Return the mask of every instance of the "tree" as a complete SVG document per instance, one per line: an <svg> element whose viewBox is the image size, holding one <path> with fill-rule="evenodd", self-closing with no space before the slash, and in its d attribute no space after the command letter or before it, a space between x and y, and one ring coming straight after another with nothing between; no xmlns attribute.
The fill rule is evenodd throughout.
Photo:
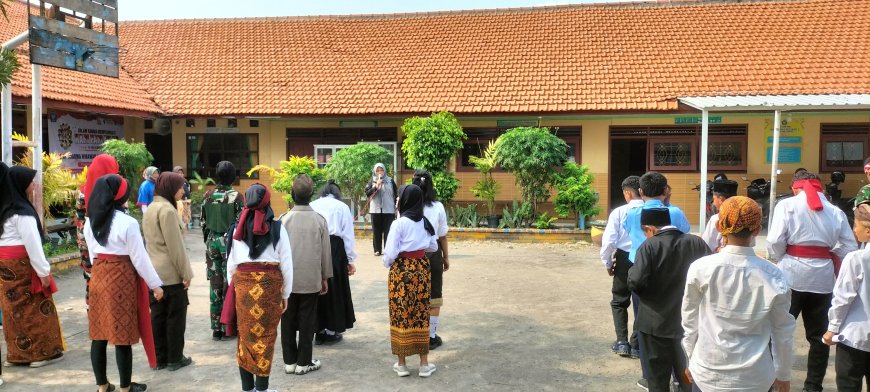
<svg viewBox="0 0 870 392"><path fill-rule="evenodd" d="M533 210L537 213L537 203L546 201L550 195L550 187L554 184L558 170L566 163L568 146L564 141L551 133L548 128L530 127L521 127L509 130L497 139L495 149L496 163L515 176L517 185L521 188L524 199L532 202Z"/></svg>
<svg viewBox="0 0 870 392"><path fill-rule="evenodd" d="M144 143L129 143L121 139L106 140L101 147L102 152L113 156L119 164L120 174L129 182L131 198L137 198L139 186L143 180L142 174L144 169L153 163L153 156L147 149Z"/></svg>
<svg viewBox="0 0 870 392"><path fill-rule="evenodd" d="M280 161L278 170L266 165L258 165L249 170L246 174L250 177L255 173L261 171L266 171L270 176L272 180L271 187L276 190L285 194L284 198L287 203L292 206L293 202L291 193L294 180L300 174L306 174L313 180L315 189L318 189L326 183L326 171L320 168L312 157L289 156L287 161Z"/></svg>
<svg viewBox="0 0 870 392"><path fill-rule="evenodd" d="M18 69L19 65L16 55L12 50L0 49L0 86L4 86L11 83L11 78L15 71ZM6 8L6 0L0 0L0 13L8 23L8 18Z"/></svg>
<svg viewBox="0 0 870 392"><path fill-rule="evenodd" d="M387 173L392 170L390 163L393 162L393 153L377 145L365 143L359 143L350 147L338 150L325 167L328 178L334 179L342 190L343 197L350 199L354 205L365 199L365 187L372 175L372 169L376 163L384 163L387 167Z"/></svg>
<svg viewBox="0 0 870 392"><path fill-rule="evenodd" d="M404 135L402 147L408 165L416 169L424 169L429 171L433 176L434 185L437 196L443 202L447 203L452 199L459 186L458 180L450 173L446 169L447 164L463 146L463 141L468 138L455 116L449 112L434 113L429 117L414 117L406 119L401 129Z"/></svg>
<svg viewBox="0 0 870 392"><path fill-rule="evenodd" d="M567 163L564 167L562 173L558 175L556 186L558 192L554 200L555 211L565 218L570 214L574 214L575 218L575 222L578 227L581 217L596 215L601 211L597 206L599 199L599 195L593 190L592 185L594 178L589 172L589 167L585 165L578 165L574 163Z"/></svg>

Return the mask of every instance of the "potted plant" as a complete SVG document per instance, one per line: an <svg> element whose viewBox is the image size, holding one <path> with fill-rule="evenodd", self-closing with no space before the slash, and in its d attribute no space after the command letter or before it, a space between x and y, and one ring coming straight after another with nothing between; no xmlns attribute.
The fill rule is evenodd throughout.
<svg viewBox="0 0 870 392"><path fill-rule="evenodd" d="M589 172L588 166L571 163L567 163L563 168L562 173L557 176L556 187L558 192L554 200L554 205L555 209L561 217L566 217L570 214L574 214L576 226L581 229L585 229L585 218L599 214L601 209L597 206L599 199L598 193L593 190L592 185L594 178Z"/></svg>
<svg viewBox="0 0 870 392"><path fill-rule="evenodd" d="M491 171L496 167L495 152L495 144L490 141L482 157L470 156L469 160L481 174L482 178L477 182L471 190L475 197L479 198L485 203L487 210L487 226L490 228L498 228L500 222L501 216L495 214L495 199L500 189L500 185L493 177Z"/></svg>

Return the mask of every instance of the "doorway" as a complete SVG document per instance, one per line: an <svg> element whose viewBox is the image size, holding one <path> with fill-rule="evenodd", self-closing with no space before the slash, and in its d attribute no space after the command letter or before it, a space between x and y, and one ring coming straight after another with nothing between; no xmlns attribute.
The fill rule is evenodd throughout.
<svg viewBox="0 0 870 392"><path fill-rule="evenodd" d="M609 180L610 186L609 192L610 198L608 207L608 211L625 204L621 188L622 181L627 177L633 175L643 175L647 170L647 166L648 160L647 139L633 139L611 138L610 145L610 176Z"/></svg>
<svg viewBox="0 0 870 392"><path fill-rule="evenodd" d="M158 168L160 172L171 171L175 165L173 158L172 138L171 134L165 135L161 135L154 133L146 133L144 136L144 140L146 147L153 157L152 165ZM179 165L186 168L186 164L180 161Z"/></svg>

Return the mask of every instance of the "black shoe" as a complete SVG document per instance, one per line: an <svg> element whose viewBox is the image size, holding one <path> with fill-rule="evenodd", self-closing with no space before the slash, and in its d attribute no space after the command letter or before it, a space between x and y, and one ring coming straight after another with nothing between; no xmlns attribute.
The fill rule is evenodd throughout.
<svg viewBox="0 0 870 392"><path fill-rule="evenodd" d="M638 380L636 384L638 387L646 391L650 390L649 389L648 387L648 383L646 379L642 378L643 379Z"/></svg>
<svg viewBox="0 0 870 392"><path fill-rule="evenodd" d="M443 345L443 342L440 336L436 335L434 338L430 338L429 341L429 350L433 350Z"/></svg>
<svg viewBox="0 0 870 392"><path fill-rule="evenodd" d="M341 333L335 333L334 335L330 335L325 333L317 333L315 336L315 343L318 345L329 344L333 344L340 341L344 338Z"/></svg>
<svg viewBox="0 0 870 392"><path fill-rule="evenodd" d="M167 370L171 371L175 371L179 369L189 365L193 363L191 357L183 357L180 362L172 363L171 363L167 365Z"/></svg>
<svg viewBox="0 0 870 392"><path fill-rule="evenodd" d="M612 352L622 357L631 357L631 347L629 343L625 341L618 341L613 344L612 348Z"/></svg>
<svg viewBox="0 0 870 392"><path fill-rule="evenodd" d="M141 384L133 382L132 381L129 388L129 392L143 392L147 390L147 385L145 384Z"/></svg>
<svg viewBox="0 0 870 392"><path fill-rule="evenodd" d="M213 331L212 338L215 341L221 341L224 334L222 332L218 331Z"/></svg>
<svg viewBox="0 0 870 392"><path fill-rule="evenodd" d="M157 363L156 367L152 368L152 370L156 371L164 369L167 367L167 364L163 363Z"/></svg>
<svg viewBox="0 0 870 392"><path fill-rule="evenodd" d="M822 390L821 388L817 388L809 387L805 386L802 390L802 392L822 392Z"/></svg>
<svg viewBox="0 0 870 392"><path fill-rule="evenodd" d="M630 357L633 359L639 359L640 357L640 350L637 348L631 348L630 353Z"/></svg>

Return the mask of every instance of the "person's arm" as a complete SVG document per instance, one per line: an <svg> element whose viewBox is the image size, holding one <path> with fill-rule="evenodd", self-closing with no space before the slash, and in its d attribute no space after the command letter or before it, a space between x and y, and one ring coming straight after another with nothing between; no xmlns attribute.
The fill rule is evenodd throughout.
<svg viewBox="0 0 870 392"><path fill-rule="evenodd" d="M602 247L599 253L600 258L605 267L609 271L613 266L613 256L617 248L617 244L619 237L618 226L622 224L618 217L619 209L615 209L609 215L602 238Z"/></svg>
<svg viewBox="0 0 870 392"><path fill-rule="evenodd" d="M394 221L391 227L383 249L383 262L384 266L389 268L394 262L400 252L399 247L400 238L404 236L405 224L405 220L399 219Z"/></svg>
<svg viewBox="0 0 870 392"><path fill-rule="evenodd" d="M681 232L685 233L689 233L691 230L691 226L685 214L682 210L677 207L670 207L675 208L677 213L671 215L676 215L676 220L675 218L676 223L674 224Z"/></svg>
<svg viewBox="0 0 870 392"><path fill-rule="evenodd" d="M428 253L434 252L438 250L438 237L435 235L430 235L429 238L429 243L425 249L423 250L426 252L430 252Z"/></svg>
<svg viewBox="0 0 870 392"><path fill-rule="evenodd" d="M365 189L365 193L367 197L371 197L378 190L375 186L374 180L370 180L366 186Z"/></svg>
<svg viewBox="0 0 870 392"><path fill-rule="evenodd" d="M783 289L781 294L776 297L772 304L770 312L772 324L772 336L771 349L773 357L776 381L790 381L791 377L791 371L794 360L794 355L793 344L795 325L795 319L789 312L791 300L791 292L783 280L782 285Z"/></svg>
<svg viewBox="0 0 870 392"><path fill-rule="evenodd" d="M785 204L780 203L775 206L772 220L768 232L767 242L768 259L775 261L779 261L785 254L788 243L787 242L789 234L787 221L790 217L785 209Z"/></svg>
<svg viewBox="0 0 870 392"><path fill-rule="evenodd" d="M651 252L651 242L648 240L638 248L634 264L629 268L627 277L629 290L636 293L641 294L646 290L654 268L655 261Z"/></svg>
<svg viewBox="0 0 870 392"><path fill-rule="evenodd" d="M207 219L206 209L205 207L209 202L211 195L213 191L209 190L204 196L203 201L200 206L200 224L203 235L203 241L207 244L210 231L207 224L206 225Z"/></svg>
<svg viewBox="0 0 870 392"><path fill-rule="evenodd" d="M684 335L681 343L686 355L687 363L689 362L693 353L698 337L699 309L701 300L703 295L698 277L697 264L692 264L688 270L686 283L681 310L681 323L684 331Z"/></svg>
<svg viewBox="0 0 870 392"><path fill-rule="evenodd" d="M285 299L289 298L292 292L293 280L293 264L291 246L289 242L289 237L284 226L278 226L280 229L280 236L279 241L275 248L280 260L280 267L283 279L283 287L282 298Z"/></svg>
<svg viewBox="0 0 870 392"><path fill-rule="evenodd" d="M93 260L96 255L95 249L98 244L93 234L92 230L90 226L89 219L85 218L83 229L82 229L84 240L88 249L88 257L91 264L93 264Z"/></svg>
<svg viewBox="0 0 870 392"><path fill-rule="evenodd" d="M320 223L321 249L322 249L321 256L321 276L323 280L333 277L332 257L331 252L331 246L328 226L325 219L317 213L316 217Z"/></svg>
<svg viewBox="0 0 870 392"><path fill-rule="evenodd" d="M829 322L827 330L835 334L839 333L851 305L854 300L857 296L858 290L862 284L863 273L860 261L855 253L848 254L843 262L833 290L833 297L831 302L831 306L828 312Z"/></svg>
<svg viewBox="0 0 870 392"><path fill-rule="evenodd" d="M36 220L33 216L18 215L16 218L16 229L21 237L28 255L32 267L36 273L41 278L50 276L50 264L46 258L42 245L42 240Z"/></svg>
<svg viewBox="0 0 870 392"><path fill-rule="evenodd" d="M852 228L849 224L846 215L840 210L835 210L839 225L838 232L838 238L837 243L831 251L838 256L843 261L849 253L858 249L858 245L853 232Z"/></svg>
<svg viewBox="0 0 870 392"><path fill-rule="evenodd" d="M181 223L174 209L167 208L159 212L158 221L160 231L166 245L169 258L175 269L177 274L182 280L186 287L193 278L193 272L184 245L183 234L180 227Z"/></svg>
<svg viewBox="0 0 870 392"><path fill-rule="evenodd" d="M438 215L438 229L436 233L438 237L438 243L441 249L443 257L443 267L444 271L448 271L450 266L449 261L449 252L447 235L448 233L448 221L446 211L444 206L442 203L438 203L440 212Z"/></svg>
<svg viewBox="0 0 870 392"><path fill-rule="evenodd" d="M341 222L338 222L341 224L340 235L344 243L345 251L350 265L354 263L357 257L355 250L355 238L353 222L353 216L352 216L349 208L342 203L340 215Z"/></svg>
<svg viewBox="0 0 870 392"><path fill-rule="evenodd" d="M231 246L228 253L227 258L227 264L226 268L227 272L227 276L226 277L228 285L232 283L232 278L237 267L242 261L241 259L247 255L241 255L238 250L238 246ZM228 232L227 239L228 242L233 242L236 241L232 239L232 234Z"/></svg>
<svg viewBox="0 0 870 392"><path fill-rule="evenodd" d="M141 235L138 222L130 217L131 223L125 227L125 241L128 253L135 268L140 277L144 280L149 288L153 290L162 286L163 284L152 264L145 248L143 239Z"/></svg>

